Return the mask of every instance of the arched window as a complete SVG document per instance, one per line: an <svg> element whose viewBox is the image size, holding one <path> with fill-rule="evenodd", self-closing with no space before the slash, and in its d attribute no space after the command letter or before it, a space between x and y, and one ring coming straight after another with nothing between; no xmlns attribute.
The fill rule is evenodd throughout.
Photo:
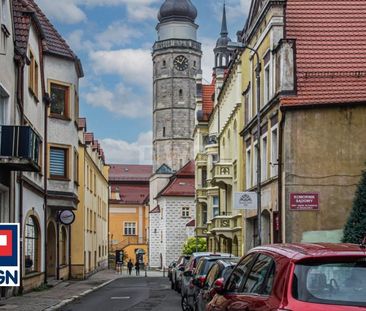
<svg viewBox="0 0 366 311"><path fill-rule="evenodd" d="M37 219L33 216L29 216L26 221L24 243L25 241L25 272L26 274L39 271L40 253L40 244L39 227Z"/></svg>
<svg viewBox="0 0 366 311"><path fill-rule="evenodd" d="M166 67L166 62L167 61L163 60L163 67Z"/></svg>
<svg viewBox="0 0 366 311"><path fill-rule="evenodd" d="M180 101L183 100L183 91L181 88L179 91L179 99Z"/></svg>
<svg viewBox="0 0 366 311"><path fill-rule="evenodd" d="M67 263L67 235L66 230L64 226L62 226L60 227L59 240L59 249L60 261L60 265L66 265Z"/></svg>

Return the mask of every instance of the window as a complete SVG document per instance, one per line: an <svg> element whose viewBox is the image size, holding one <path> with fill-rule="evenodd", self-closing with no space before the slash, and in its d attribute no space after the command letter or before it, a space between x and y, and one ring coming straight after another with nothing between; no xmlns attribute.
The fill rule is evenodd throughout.
<svg viewBox="0 0 366 311"><path fill-rule="evenodd" d="M257 184L257 168L258 150L258 146L257 141L254 146L254 150L253 161L253 171L252 186L258 185Z"/></svg>
<svg viewBox="0 0 366 311"><path fill-rule="evenodd" d="M208 273L206 279L205 284L209 289L212 286L218 277L219 271L220 269L218 264L214 264Z"/></svg>
<svg viewBox="0 0 366 311"><path fill-rule="evenodd" d="M255 254L251 254L247 256L239 263L230 276L230 277L227 282L226 289L230 292L234 292L238 293L241 292L243 286L247 275L253 264L256 257L256 255Z"/></svg>
<svg viewBox="0 0 366 311"><path fill-rule="evenodd" d="M201 186L204 188L208 187L207 186L207 169L205 168L203 169L202 170L202 175Z"/></svg>
<svg viewBox="0 0 366 311"><path fill-rule="evenodd" d="M50 147L50 177L57 178L66 178L68 177L67 172L68 150L63 148Z"/></svg>
<svg viewBox="0 0 366 311"><path fill-rule="evenodd" d="M251 270L246 281L243 291L244 293L259 294L259 295L263 294L267 295L271 293L273 280L271 276L274 272L273 267L274 264L272 258L261 254L256 261Z"/></svg>
<svg viewBox="0 0 366 311"><path fill-rule="evenodd" d="M33 95L37 98L38 98L38 78L39 80L38 72L39 68L34 56L34 55L31 50L30 52L30 56L29 73L29 89Z"/></svg>
<svg viewBox="0 0 366 311"><path fill-rule="evenodd" d="M69 99L69 87L67 86L51 83L50 91L51 97L51 115L56 116L68 117Z"/></svg>
<svg viewBox="0 0 366 311"><path fill-rule="evenodd" d="M0 0L1 1L0 14L0 42L0 53L2 54L6 54L7 48L7 39L10 35L9 29L11 28L11 25L9 25L9 20L8 16L9 12L8 5L8 1L6 0Z"/></svg>
<svg viewBox="0 0 366 311"><path fill-rule="evenodd" d="M167 128L163 127L163 137L166 137L166 129Z"/></svg>
<svg viewBox="0 0 366 311"><path fill-rule="evenodd" d="M207 207L206 205L202 207L202 226L203 226L207 224Z"/></svg>
<svg viewBox="0 0 366 311"><path fill-rule="evenodd" d="M167 61L163 60L163 67L166 67L166 62Z"/></svg>
<svg viewBox="0 0 366 311"><path fill-rule="evenodd" d="M212 197L213 201L213 215L214 217L219 216L220 212L219 211L219 198L218 196L214 196Z"/></svg>
<svg viewBox="0 0 366 311"><path fill-rule="evenodd" d="M26 274L38 271L38 267L40 252L39 245L39 229L37 220L33 216L29 216L26 221L25 232L25 261L24 265Z"/></svg>
<svg viewBox="0 0 366 311"><path fill-rule="evenodd" d="M273 128L271 134L271 177L277 176L278 172L278 135L277 128Z"/></svg>
<svg viewBox="0 0 366 311"><path fill-rule="evenodd" d="M79 166L78 164L79 158L78 154L76 150L74 150L74 181L77 185L79 181Z"/></svg>
<svg viewBox="0 0 366 311"><path fill-rule="evenodd" d="M124 225L124 235L136 235L136 223L134 222L125 222Z"/></svg>
<svg viewBox="0 0 366 311"><path fill-rule="evenodd" d="M7 113L8 107L9 97L8 93L0 86L0 125L4 125L8 123L8 118ZM1 128L0 130L1 132Z"/></svg>
<svg viewBox="0 0 366 311"><path fill-rule="evenodd" d="M247 189L251 187L252 183L251 182L252 178L251 173L251 151L250 146L246 151L246 187Z"/></svg>
<svg viewBox="0 0 366 311"><path fill-rule="evenodd" d="M190 217L190 208L188 207L183 207L182 210L182 217L185 218Z"/></svg>
<svg viewBox="0 0 366 311"><path fill-rule="evenodd" d="M181 88L179 91L179 100L182 101L183 99L183 91Z"/></svg>
<svg viewBox="0 0 366 311"><path fill-rule="evenodd" d="M270 99L271 93L271 53L268 51L265 56L264 59L264 101L263 105L267 104Z"/></svg>
<svg viewBox="0 0 366 311"><path fill-rule="evenodd" d="M261 155L261 181L265 181L268 177L267 174L268 168L267 149L267 136L265 136L262 138Z"/></svg>
<svg viewBox="0 0 366 311"><path fill-rule="evenodd" d="M292 288L292 294L294 298L300 301L323 304L348 306L366 307L366 261L364 258L360 259L350 257L348 260L339 260L335 261L330 259L326 262L303 262L295 266Z"/></svg>

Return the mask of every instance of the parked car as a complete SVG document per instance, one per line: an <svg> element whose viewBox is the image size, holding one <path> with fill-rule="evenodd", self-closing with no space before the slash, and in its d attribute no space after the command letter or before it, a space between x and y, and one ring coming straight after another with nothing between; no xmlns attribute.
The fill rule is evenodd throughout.
<svg viewBox="0 0 366 311"><path fill-rule="evenodd" d="M177 291L178 292L180 292L181 288L182 275L185 268L186 263L187 263L190 257L191 256L185 255L181 255L177 261L176 266L172 269L171 288Z"/></svg>
<svg viewBox="0 0 366 311"><path fill-rule="evenodd" d="M190 258L185 267L185 269L182 275L181 297L181 304L183 311L188 311L193 309L193 305L191 297L192 297L192 291L194 287L192 281L195 275L196 270L198 262L202 257L215 257L215 261L221 257L235 257L231 254L223 253L201 252L197 252L192 254Z"/></svg>
<svg viewBox="0 0 366 311"><path fill-rule="evenodd" d="M259 247L254 249L237 264L226 283L219 279L215 283L215 289L217 293L205 309L209 311L258 310L283 310L294 311L301 310L322 311L326 310L333 311L356 311L366 310L366 249L360 246L351 244L284 244Z"/></svg>
<svg viewBox="0 0 366 311"><path fill-rule="evenodd" d="M207 272L207 275L202 282L198 286L200 289L195 299L195 311L206 311L206 306L212 299L216 293L214 286L216 280L220 279L225 282L238 262L240 258L234 257L235 258L223 259L218 259Z"/></svg>
<svg viewBox="0 0 366 311"><path fill-rule="evenodd" d="M169 264L168 269L168 277L171 282L172 279L172 271L173 269L176 265L176 261L173 261Z"/></svg>

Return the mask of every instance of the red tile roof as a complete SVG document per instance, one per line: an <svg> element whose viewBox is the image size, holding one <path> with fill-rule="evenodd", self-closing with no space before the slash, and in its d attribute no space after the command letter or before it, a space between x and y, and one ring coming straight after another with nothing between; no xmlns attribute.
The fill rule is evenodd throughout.
<svg viewBox="0 0 366 311"><path fill-rule="evenodd" d="M133 165L115 164L111 164L110 167L109 176L109 180L112 181L145 181L145 182L149 181L151 175L152 175L153 171L153 167L150 165Z"/></svg>
<svg viewBox="0 0 366 311"><path fill-rule="evenodd" d="M158 204L154 209L150 211L151 214L156 213L160 213L160 207Z"/></svg>
<svg viewBox="0 0 366 311"><path fill-rule="evenodd" d="M21 0L14 0L12 5L13 9L13 15L15 35L14 38L15 43L15 47L22 55L26 55L27 50L29 35L30 25L31 27L32 14L34 11L25 1Z"/></svg>
<svg viewBox="0 0 366 311"><path fill-rule="evenodd" d="M87 128L86 123L86 118L78 118L78 129L81 130L85 130L86 132Z"/></svg>
<svg viewBox="0 0 366 311"><path fill-rule="evenodd" d="M147 184L143 185L112 185L111 188L111 192L114 193L119 193L120 199L121 200L110 200L110 203L127 204L135 204L142 205L149 194L149 186L150 185Z"/></svg>
<svg viewBox="0 0 366 311"><path fill-rule="evenodd" d="M166 196L172 196L195 197L195 172L194 174L195 165L194 161L190 161L180 170L172 176L170 181L166 187L157 195L157 197Z"/></svg>
<svg viewBox="0 0 366 311"><path fill-rule="evenodd" d="M89 144L94 142L94 134L92 133L84 133L84 139L86 144Z"/></svg>
<svg viewBox="0 0 366 311"><path fill-rule="evenodd" d="M79 77L83 77L83 69L80 61L63 38L57 31L42 11L34 1L35 0L13 0L13 7L14 25L15 33L15 45L21 54L25 55L27 48L31 17L33 18L37 25L39 25L41 33L44 37L43 44L43 52L53 55L69 59L75 62L75 66Z"/></svg>
<svg viewBox="0 0 366 311"><path fill-rule="evenodd" d="M215 91L215 85L213 84L211 85L202 85L202 103L203 117L203 121L208 121L213 109L214 103L213 98Z"/></svg>
<svg viewBox="0 0 366 311"><path fill-rule="evenodd" d="M195 227L195 219L193 219L187 223L186 226L187 227Z"/></svg>
<svg viewBox="0 0 366 311"><path fill-rule="evenodd" d="M282 100L282 105L331 104L366 101L366 20L365 16L366 8L366 1L354 0L322 0L318 1L296 0L288 0L286 10L286 39L296 39L297 96L287 97Z"/></svg>

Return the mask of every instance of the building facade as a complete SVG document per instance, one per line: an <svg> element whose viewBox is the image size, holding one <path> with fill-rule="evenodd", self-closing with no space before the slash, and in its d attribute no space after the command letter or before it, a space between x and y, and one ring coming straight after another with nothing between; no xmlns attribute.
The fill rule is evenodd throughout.
<svg viewBox="0 0 366 311"><path fill-rule="evenodd" d="M240 211L242 219L242 249L244 253L256 245L281 242L339 242L342 237L343 228L351 208L357 183L365 166L364 135L359 134L365 131L365 91L364 76L365 58L360 48L364 39L364 33L357 30L364 27L364 21L354 20L362 6L359 2L340 1L331 6L323 1L302 6L298 1L261 1L253 0L245 27L237 36L243 48L236 50L217 96L217 106L212 111L208 120L208 136L215 132L213 119L219 120L217 143L218 157L211 176L207 167L207 178L204 182L217 184L220 198L211 208L208 196L210 189L197 189L197 199L205 201L207 195L208 215L216 210L227 212L228 208L234 209L230 184L237 179L237 187L232 186L232 191L257 192L260 184L261 203L258 216L257 209ZM207 228L199 220L196 231L210 235L212 231L219 232L216 221L212 226L208 218ZM232 97L235 93L235 76L240 72L241 98L237 101ZM209 152L214 144L207 144L205 148L207 154L196 153L196 159L206 157L209 166ZM196 133L201 131L202 122L198 122ZM222 202L223 187L228 197ZM229 232L230 220L223 220ZM347 8L349 14L338 14ZM235 158L241 163L235 168ZM228 157L228 163L219 163ZM351 42L346 48L343 41ZM237 104L238 114L232 104Z"/></svg>
<svg viewBox="0 0 366 311"><path fill-rule="evenodd" d="M158 208L157 196L163 188L167 186L173 174L185 166L189 161L193 160L194 152L193 134L195 119L195 76L201 69L201 45L197 40L197 33L198 25L194 24L197 16L197 10L190 0L179 1L175 0L165 0L158 13L157 40L153 47L153 174L150 180L150 212ZM162 263L166 263L166 258L160 259L161 255L160 248L160 240L155 241L155 230L159 230L160 222L150 214L150 245L149 250L152 267L161 267ZM164 228L168 235L171 228Z"/></svg>
<svg viewBox="0 0 366 311"><path fill-rule="evenodd" d="M130 259L134 264L137 260L141 263L146 264L149 262L148 254L149 210L148 204L149 190L149 179L152 173L152 166L148 165L124 165L112 164L110 167L109 177L110 195L110 220L109 224L110 244L110 250L113 254L117 250L123 250L125 257L125 262Z"/></svg>
<svg viewBox="0 0 366 311"><path fill-rule="evenodd" d="M79 118L78 123L79 134L78 165L77 173L78 177L79 201L77 209L75 212L75 221L71 227L71 276L75 279L84 279L96 272L108 268L108 240L109 204L109 188L108 181L109 167L105 163L104 152L97 140L94 139L93 133L87 132L87 123L85 118Z"/></svg>
<svg viewBox="0 0 366 311"><path fill-rule="evenodd" d="M180 170L172 175L168 183L160 192L156 197L157 205L150 213L150 222L154 224L150 231L150 249L155 250L150 252L151 256L150 261L150 267L167 267L170 263L178 258L182 253L184 242L189 238L194 236L193 230L195 215L195 202L194 204L195 188L194 161L190 161Z"/></svg>

